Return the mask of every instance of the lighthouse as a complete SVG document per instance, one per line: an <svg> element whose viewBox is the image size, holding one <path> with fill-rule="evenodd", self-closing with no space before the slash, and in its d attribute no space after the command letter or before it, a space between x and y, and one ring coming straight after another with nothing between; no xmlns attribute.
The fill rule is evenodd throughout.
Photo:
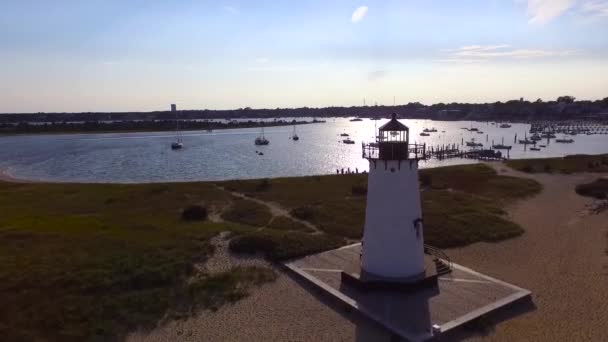
<svg viewBox="0 0 608 342"><path fill-rule="evenodd" d="M399 282L415 282L425 277L425 265L423 228L418 177L418 161L426 157L425 145L409 144L409 128L396 119L395 113L390 121L378 129L376 143L363 144L363 157L369 161L367 200L361 259L361 277L373 278Z"/></svg>

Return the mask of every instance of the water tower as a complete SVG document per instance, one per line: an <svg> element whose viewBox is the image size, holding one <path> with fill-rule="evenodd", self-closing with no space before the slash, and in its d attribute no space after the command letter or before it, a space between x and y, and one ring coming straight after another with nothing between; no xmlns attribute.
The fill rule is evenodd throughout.
<svg viewBox="0 0 608 342"><path fill-rule="evenodd" d="M397 120L393 113L392 120L378 129L376 143L363 144L363 157L369 160L367 203L362 249L361 266L361 280L372 279L405 283L418 281L425 278L425 260L422 217L418 177L418 161L426 157L425 145L409 144L409 128Z"/></svg>

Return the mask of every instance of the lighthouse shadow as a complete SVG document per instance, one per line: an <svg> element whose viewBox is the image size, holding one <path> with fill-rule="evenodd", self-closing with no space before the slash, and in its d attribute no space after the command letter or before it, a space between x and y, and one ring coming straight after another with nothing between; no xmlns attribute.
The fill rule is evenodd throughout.
<svg viewBox="0 0 608 342"><path fill-rule="evenodd" d="M532 299L528 298L528 299L513 303L471 321L446 333L442 334L438 341L461 341L469 339L473 337L483 337L488 336L494 333L497 326L504 322L535 311L537 308Z"/></svg>
<svg viewBox="0 0 608 342"><path fill-rule="evenodd" d="M355 341L361 342L368 341L391 342L399 340L382 326L378 323L366 317L358 311L334 296L330 294L320 287L313 284L299 276L290 272L283 273L318 301L338 314L344 319L347 320L355 326Z"/></svg>

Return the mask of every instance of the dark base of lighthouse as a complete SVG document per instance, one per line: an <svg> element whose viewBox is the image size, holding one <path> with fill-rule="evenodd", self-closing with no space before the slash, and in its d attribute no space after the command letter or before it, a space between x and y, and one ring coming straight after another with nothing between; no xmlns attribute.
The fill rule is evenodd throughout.
<svg viewBox="0 0 608 342"><path fill-rule="evenodd" d="M361 269L360 273L352 273L344 271L341 272L341 280L344 285L353 287L360 291L397 291L412 292L432 288L437 288L438 284L438 275L432 262L427 263L426 271L417 276L405 278L388 278L372 274Z"/></svg>

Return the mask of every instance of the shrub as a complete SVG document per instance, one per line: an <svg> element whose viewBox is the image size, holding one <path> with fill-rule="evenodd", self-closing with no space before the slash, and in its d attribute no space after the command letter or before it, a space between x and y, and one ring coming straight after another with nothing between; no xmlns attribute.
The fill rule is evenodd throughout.
<svg viewBox="0 0 608 342"><path fill-rule="evenodd" d="M521 169L521 171L528 173L534 172L533 171L533 169L531 165L524 165Z"/></svg>
<svg viewBox="0 0 608 342"><path fill-rule="evenodd" d="M576 193L582 196L586 196L595 198L600 199L604 199L608 198L608 179L601 178L590 183L577 185L575 189Z"/></svg>
<svg viewBox="0 0 608 342"><path fill-rule="evenodd" d="M267 179L262 179L258 185L256 186L256 190L257 192L261 192L266 191L270 189L271 185L270 181Z"/></svg>
<svg viewBox="0 0 608 342"><path fill-rule="evenodd" d="M183 220L188 221L201 221L206 219L208 214L206 208L202 206L198 205L192 205L183 210L181 215Z"/></svg>
<svg viewBox="0 0 608 342"><path fill-rule="evenodd" d="M302 207L298 207L291 210L291 215L299 219L304 220L310 221L314 216L314 210L315 209L310 206L306 206Z"/></svg>
<svg viewBox="0 0 608 342"><path fill-rule="evenodd" d="M268 226L270 228L278 230L288 230L297 231L310 232L314 232L315 230L299 222L293 220L288 217L284 216L277 216L272 220Z"/></svg>
<svg viewBox="0 0 608 342"><path fill-rule="evenodd" d="M266 225L272 217L270 210L265 206L250 200L238 199L233 204L227 211L222 214L222 218L228 221L261 227Z"/></svg>
<svg viewBox="0 0 608 342"><path fill-rule="evenodd" d="M353 196L363 196L367 195L367 187L364 185L353 185L351 189L351 192Z"/></svg>
<svg viewBox="0 0 608 342"><path fill-rule="evenodd" d="M259 232L254 232L238 236L232 239L229 244L229 249L235 253L244 253L248 254L257 253L262 253L268 258L274 260L283 260L302 256L327 250L337 248L345 243L344 239L324 234L313 235L300 232L284 232L272 230L267 230Z"/></svg>

